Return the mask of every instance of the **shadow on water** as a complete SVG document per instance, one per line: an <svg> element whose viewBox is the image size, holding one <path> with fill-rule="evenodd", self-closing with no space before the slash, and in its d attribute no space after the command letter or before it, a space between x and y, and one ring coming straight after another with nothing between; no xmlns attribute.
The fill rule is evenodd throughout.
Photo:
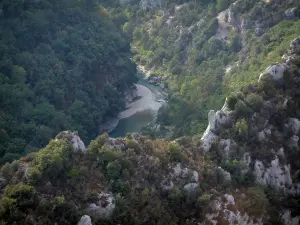
<svg viewBox="0 0 300 225"><path fill-rule="evenodd" d="M120 137L124 136L128 133L136 132L140 132L144 126L145 126L154 119L154 112L150 110L146 110L146 111L137 112L137 113L127 118L123 119L121 119L115 129L111 132L108 134L112 137Z"/></svg>
<svg viewBox="0 0 300 225"><path fill-rule="evenodd" d="M158 110L164 103L164 93L162 89L156 86L150 84L144 81L140 81L137 86L141 85L144 87L140 87L140 95L144 95L140 100L136 100L141 102L135 102L131 110L135 110L134 107L141 107L145 109L138 108L136 113L128 117L121 119L116 127L108 134L112 137L120 137L124 136L128 133L137 132L141 132L142 128L154 120L156 116ZM125 113L126 114L125 110L121 115Z"/></svg>

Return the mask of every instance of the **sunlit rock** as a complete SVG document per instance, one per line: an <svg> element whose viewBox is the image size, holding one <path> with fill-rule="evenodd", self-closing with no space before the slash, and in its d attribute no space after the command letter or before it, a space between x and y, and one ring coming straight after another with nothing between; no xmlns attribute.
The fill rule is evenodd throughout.
<svg viewBox="0 0 300 225"><path fill-rule="evenodd" d="M91 203L87 209L87 211L94 213L101 218L105 218L106 219L111 217L114 211L116 206L115 204L115 200L112 194L104 193L103 192L98 195L98 201L94 203Z"/></svg>
<svg viewBox="0 0 300 225"><path fill-rule="evenodd" d="M283 212L281 216L281 219L283 223L283 225L299 225L300 221L300 217L299 216L293 217L292 218L291 211L289 210L287 210Z"/></svg>
<svg viewBox="0 0 300 225"><path fill-rule="evenodd" d="M264 72L260 74L259 78L259 82L260 81L266 77L270 76L273 80L277 81L282 79L283 77L283 75L287 68L287 65L285 63L281 63L281 64L269 66Z"/></svg>
<svg viewBox="0 0 300 225"><path fill-rule="evenodd" d="M81 151L82 153L86 153L86 148L84 143L81 139L78 134L78 132L65 131L61 131L55 138L55 140L65 139L71 143L73 147L75 152Z"/></svg>
<svg viewBox="0 0 300 225"><path fill-rule="evenodd" d="M297 38L292 41L291 41L290 45L291 53L294 54L299 54L300 52L300 37Z"/></svg>
<svg viewBox="0 0 300 225"><path fill-rule="evenodd" d="M284 134L287 136L293 135L297 135L299 133L300 129L300 121L296 118L289 118L285 121L284 128Z"/></svg>
<svg viewBox="0 0 300 225"><path fill-rule="evenodd" d="M84 215L84 217L83 215L78 223L78 225L92 225L91 219L90 216L86 215Z"/></svg>
<svg viewBox="0 0 300 225"><path fill-rule="evenodd" d="M255 163L254 167L254 171L256 178L256 182L265 186L269 185L279 190L281 189L285 191L286 191L288 187L292 186L293 183L291 178L290 171L290 165L285 165L281 166L279 163L279 158L278 160L277 155L275 159L271 161L271 166L269 167L265 167L263 163L260 161L258 159Z"/></svg>

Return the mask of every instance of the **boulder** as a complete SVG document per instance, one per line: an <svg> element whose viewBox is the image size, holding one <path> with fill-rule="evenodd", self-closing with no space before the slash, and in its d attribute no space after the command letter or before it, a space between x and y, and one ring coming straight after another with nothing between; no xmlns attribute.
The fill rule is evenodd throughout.
<svg viewBox="0 0 300 225"><path fill-rule="evenodd" d="M283 77L283 75L287 68L287 65L285 63L281 63L281 64L269 66L264 72L260 74L259 79L259 81L263 81L261 80L269 76L275 81L278 81L282 79Z"/></svg>
<svg viewBox="0 0 300 225"><path fill-rule="evenodd" d="M291 41L290 45L291 53L294 54L299 54L300 52L300 37L297 38L292 41Z"/></svg>
<svg viewBox="0 0 300 225"><path fill-rule="evenodd" d="M199 185L198 183L190 183L186 184L183 188L183 190L189 193L193 192Z"/></svg>
<svg viewBox="0 0 300 225"><path fill-rule="evenodd" d="M182 168L181 164L179 162L174 168L173 166L173 171L175 176L177 177L186 178L190 178L191 183L192 182L194 182L198 183L199 179L199 173L196 171L192 170L188 168Z"/></svg>
<svg viewBox="0 0 300 225"><path fill-rule="evenodd" d="M107 219L111 217L114 211L116 206L115 204L115 200L112 194L110 194L102 192L103 193L98 194L98 201L94 203L91 203L87 209L87 211L88 211L95 214L95 215L99 216L99 218L103 219Z"/></svg>
<svg viewBox="0 0 300 225"><path fill-rule="evenodd" d="M84 215L84 217L83 215L78 223L78 225L92 225L91 219L90 216L86 215Z"/></svg>
<svg viewBox="0 0 300 225"><path fill-rule="evenodd" d="M233 141L235 140L229 139L221 139L219 145L220 151L227 157L229 157L231 152L234 152L236 150L237 146L235 142Z"/></svg>
<svg viewBox="0 0 300 225"><path fill-rule="evenodd" d="M79 152L86 153L87 150L84 143L81 139L78 134L78 132L64 131L63 131L59 133L55 138L56 141L61 140L67 140L73 147L75 152Z"/></svg>
<svg viewBox="0 0 300 225"><path fill-rule="evenodd" d="M296 118L289 118L285 121L284 128L284 134L287 136L293 135L297 135L299 133L300 129L300 121Z"/></svg>
<svg viewBox="0 0 300 225"><path fill-rule="evenodd" d="M283 223L283 225L299 225L300 223L300 218L299 216L293 217L291 215L291 211L289 210L285 210L281 215L281 219Z"/></svg>
<svg viewBox="0 0 300 225"><path fill-rule="evenodd" d="M299 137L295 135L292 136L292 137L288 139L285 143L289 148L294 148L298 149L298 145Z"/></svg>

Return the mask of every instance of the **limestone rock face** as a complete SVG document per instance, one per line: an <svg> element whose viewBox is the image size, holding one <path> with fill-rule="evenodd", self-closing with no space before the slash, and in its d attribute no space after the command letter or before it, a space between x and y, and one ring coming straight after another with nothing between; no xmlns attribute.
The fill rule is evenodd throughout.
<svg viewBox="0 0 300 225"><path fill-rule="evenodd" d="M230 153L234 151L237 147L236 142L235 144L234 140L230 139L221 139L219 145L221 152L227 157L229 157Z"/></svg>
<svg viewBox="0 0 300 225"><path fill-rule="evenodd" d="M224 104L222 110L216 112L213 110L210 111L208 115L209 120L209 124L206 130L201 139L202 143L201 147L205 152L209 151L213 142L218 139L218 138L217 134L223 129L232 126L234 119L232 112L228 111L227 112L227 108Z"/></svg>
<svg viewBox="0 0 300 225"><path fill-rule="evenodd" d="M98 196L98 202L97 202L90 204L87 210L88 211L94 213L101 218L105 219L110 218L114 211L116 206L114 197L110 194L102 192Z"/></svg>
<svg viewBox="0 0 300 225"><path fill-rule="evenodd" d="M300 217L298 215L297 217L293 217L291 216L291 212L290 210L286 210L286 212L285 210L281 216L282 221L284 225L299 225L300 221Z"/></svg>
<svg viewBox="0 0 300 225"><path fill-rule="evenodd" d="M288 136L291 134L293 135L297 135L299 133L300 129L300 121L296 118L289 118L285 121L284 128L284 134Z"/></svg>
<svg viewBox="0 0 300 225"><path fill-rule="evenodd" d="M225 196L221 196L217 199L211 202L210 207L211 207L213 212L205 215L206 219L201 225L208 224L218 224L218 222L216 218L220 215L222 215L222 219L227 222L226 223L226 224L233 225L237 224L242 225L263 225L261 219L257 219L256 222L246 213L242 213L238 210L234 210L232 209L235 205L235 200L233 196L228 194L223 195Z"/></svg>
<svg viewBox="0 0 300 225"><path fill-rule="evenodd" d="M78 132L65 131L61 131L55 138L55 140L65 139L71 143L73 147L75 152L81 151L82 153L86 153L86 151L87 151L84 143L81 139L78 134Z"/></svg>
<svg viewBox="0 0 300 225"><path fill-rule="evenodd" d="M285 191L293 185L290 173L290 166L288 165L281 166L277 157L277 155L275 159L271 161L271 166L266 168L262 162L258 160L255 163L254 168L254 172L256 176L256 182L260 184L265 186L269 185L279 190L282 189Z"/></svg>
<svg viewBox="0 0 300 225"><path fill-rule="evenodd" d="M86 215L82 216L78 224L79 225L92 225L91 219L90 216Z"/></svg>
<svg viewBox="0 0 300 225"><path fill-rule="evenodd" d="M292 41L290 45L292 55L293 54L299 54L300 52L300 37L297 38Z"/></svg>
<svg viewBox="0 0 300 225"><path fill-rule="evenodd" d="M269 66L264 72L260 74L259 78L259 82L260 81L264 78L268 76L271 76L272 79L276 81L278 81L282 79L283 77L283 75L287 68L287 65L285 63L281 63L281 64Z"/></svg>
<svg viewBox="0 0 300 225"><path fill-rule="evenodd" d="M288 147L292 148L296 148L297 150L298 146L299 137L295 135L292 136L292 137L288 139L285 143Z"/></svg>

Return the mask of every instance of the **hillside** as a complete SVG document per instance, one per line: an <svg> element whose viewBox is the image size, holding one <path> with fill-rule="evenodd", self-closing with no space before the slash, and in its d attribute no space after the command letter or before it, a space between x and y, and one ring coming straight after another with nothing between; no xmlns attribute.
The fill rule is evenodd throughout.
<svg viewBox="0 0 300 225"><path fill-rule="evenodd" d="M39 1L4 0L0 2L0 134L0 164L18 158L22 155L36 150L44 146L61 130L70 129L77 130L85 141L89 141L98 134L100 124L109 116L114 116L125 107L124 94L136 81L136 66L130 59L131 55L129 43L123 36L122 31L115 26L106 10L96 1L45 0Z"/></svg>
<svg viewBox="0 0 300 225"><path fill-rule="evenodd" d="M209 125L201 140L196 138L184 137L171 142L164 140L154 140L135 134L114 140L105 134L92 141L87 148L77 134L69 131L61 132L47 146L36 153L32 153L10 164L3 165L0 172L1 179L0 224L77 224L81 225L102 224L250 224L271 224L298 225L300 220L299 134L300 130L299 111L300 61L300 37L291 42L290 48L283 57L282 62L269 67L257 77L258 81L242 89L239 93L227 97L223 108L217 112L211 111L209 115Z"/></svg>
<svg viewBox="0 0 300 225"><path fill-rule="evenodd" d="M300 2L296 0L283 1L277 0L99 0L13 0L5 0L0 3L0 214L0 225L51 225L219 225L300 225L300 43ZM99 125L116 115L125 108L126 94L137 80L137 72L156 85L163 87L168 94L168 103L158 111L157 119L141 133L128 134L120 138L112 138L107 134L98 135Z"/></svg>
<svg viewBox="0 0 300 225"><path fill-rule="evenodd" d="M143 0L141 1L121 1L124 5L110 9L116 23L122 28L131 41L135 60L139 67L143 71L154 80L160 80L169 89L169 105L160 113L158 121L161 125L175 127L173 137L179 137L183 135L194 135L204 132L206 126L207 116L210 109L217 109L221 107L227 95L256 80L256 74L262 72L268 65L277 62L288 46L290 41L300 35L299 12L299 1L294 0L288 1L272 0L268 1L258 0L219 0L215 1L199 0L192 1L170 0Z"/></svg>

